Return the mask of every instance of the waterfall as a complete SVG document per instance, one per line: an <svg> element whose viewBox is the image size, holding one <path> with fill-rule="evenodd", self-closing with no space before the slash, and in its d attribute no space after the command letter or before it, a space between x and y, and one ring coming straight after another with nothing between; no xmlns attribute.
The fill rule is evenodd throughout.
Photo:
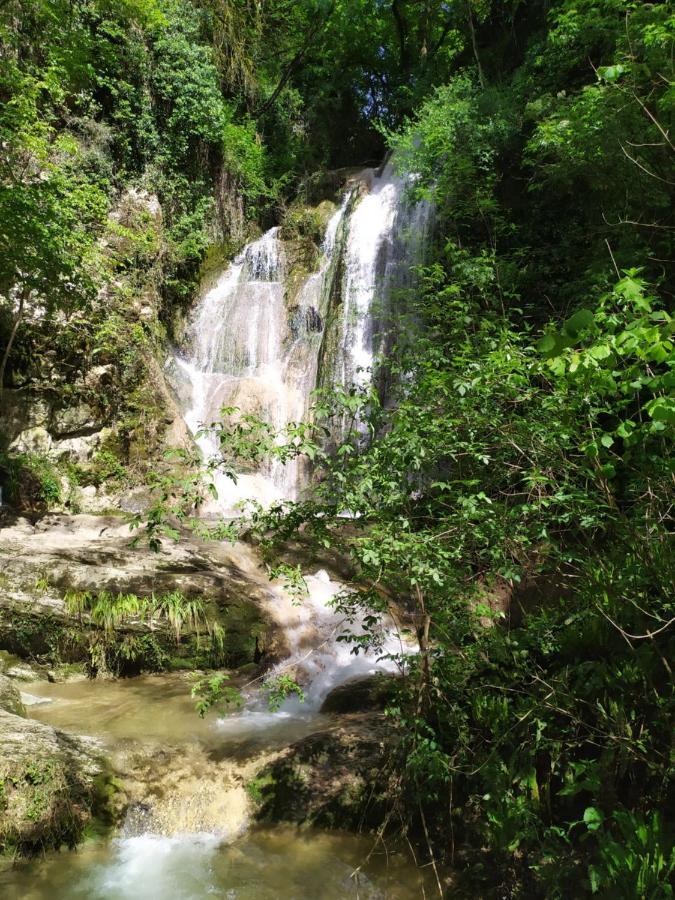
<svg viewBox="0 0 675 900"><path fill-rule="evenodd" d="M174 383L183 402L186 422L195 435L202 425L219 420L221 407L233 407L258 416L277 429L308 417L312 391L319 386L368 386L377 371L377 361L404 326L407 313L406 292L415 284L414 265L421 261L432 212L429 203L411 201L406 189L410 179L397 175L391 161L380 171L367 169L349 181L341 203L328 222L316 270L303 278L299 287L279 228L273 228L244 249L198 302L189 326L185 352L175 356ZM220 723L234 733L268 726L279 719L316 713L331 688L356 676L396 668L392 663L352 654L349 642L336 640L347 631L359 635L358 623L346 628L332 601L344 587L321 572L305 576L309 592L302 604L294 605L280 585L272 585L270 614L277 618L287 637L291 655L274 670L279 673L291 671L305 687L305 704L287 699L279 714L268 713L261 698L254 696L243 712ZM306 474L298 461L283 465L270 459L254 471L240 471L236 485L224 476L216 476L220 514L236 514L237 504L251 498L265 505L277 500L298 498ZM390 621L383 626L381 655L401 653L402 644ZM215 438L207 433L196 439L206 459L218 455Z"/></svg>
<svg viewBox="0 0 675 900"><path fill-rule="evenodd" d="M221 407L233 407L258 416L277 429L306 418L315 386L366 385L371 381L378 354L386 352L388 340L393 333L392 322L401 317L402 291L413 284L413 265L420 261L431 214L428 202L410 202L406 194L407 179L395 173L391 160L380 173L365 169L349 185L342 202L328 223L318 266L291 297L288 260L277 226L246 247L199 301L189 324L185 353L175 355L174 381L183 403L185 421L195 435L203 424L219 421ZM215 476L221 512L233 513L238 503L250 497L265 505L277 500L298 498L305 474L297 460L283 465L271 459L255 471L241 471L235 484L223 475ZM196 439L206 458L217 455L217 444L210 434Z"/></svg>

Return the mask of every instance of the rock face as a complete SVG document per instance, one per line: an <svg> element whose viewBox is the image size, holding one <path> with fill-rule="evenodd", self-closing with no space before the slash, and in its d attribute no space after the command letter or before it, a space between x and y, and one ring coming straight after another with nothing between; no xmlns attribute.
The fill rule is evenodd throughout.
<svg viewBox="0 0 675 900"><path fill-rule="evenodd" d="M81 837L86 826L96 817L108 818L108 803L111 790L105 764L93 744L59 731L49 726L0 709L0 833L0 852L17 852L28 855L64 845L73 846Z"/></svg>
<svg viewBox="0 0 675 900"><path fill-rule="evenodd" d="M130 593L145 597L179 591L188 596L201 598L210 615L223 627L223 643L220 664L232 668L257 660L263 652L270 660L284 654L285 647L281 632L269 612L274 606L267 581L249 547L234 548L214 542L201 542L187 536L178 543L167 541L158 552L131 546L132 533L124 516L69 516L49 515L34 525L24 519L16 519L0 530L0 649L53 665L59 662L88 662L92 623L68 614L63 598L67 591ZM139 621L122 630L140 638L145 635L161 644L161 650L172 657L184 657L190 648L187 637L178 648L170 635ZM162 666L148 665L141 670L151 670ZM193 668L206 663L193 660ZM204 640L200 649L206 653Z"/></svg>
<svg viewBox="0 0 675 900"><path fill-rule="evenodd" d="M353 829L376 827L383 821L387 806L387 787L386 762L392 748L392 735L382 716L347 716L327 730L313 734L293 744L274 761L262 770L250 787L259 802L256 818L264 822L284 822L328 828Z"/></svg>

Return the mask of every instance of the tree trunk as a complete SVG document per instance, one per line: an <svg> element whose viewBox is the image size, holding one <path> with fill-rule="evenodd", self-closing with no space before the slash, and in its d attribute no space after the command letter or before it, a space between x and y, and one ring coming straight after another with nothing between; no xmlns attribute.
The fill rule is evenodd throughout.
<svg viewBox="0 0 675 900"><path fill-rule="evenodd" d="M486 85L484 74L479 56L476 38L473 14L470 0L468 0L467 7L468 21L472 44L473 51L477 66L479 80L481 88L485 89Z"/></svg>
<svg viewBox="0 0 675 900"><path fill-rule="evenodd" d="M401 72L407 72L410 67L410 60L407 37L407 25L400 4L400 0L393 0L391 7L392 13L394 17L399 43L399 55Z"/></svg>
<svg viewBox="0 0 675 900"><path fill-rule="evenodd" d="M7 362L19 327L23 318L26 297L29 291L23 290L20 296L19 304L16 316L8 342L3 354L2 361L0 364L0 396L4 388L4 380Z"/></svg>

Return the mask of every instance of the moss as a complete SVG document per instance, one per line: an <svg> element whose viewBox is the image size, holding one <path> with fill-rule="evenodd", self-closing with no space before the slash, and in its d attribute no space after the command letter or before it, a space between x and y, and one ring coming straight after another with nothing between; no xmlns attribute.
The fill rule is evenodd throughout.
<svg viewBox="0 0 675 900"><path fill-rule="evenodd" d="M382 740L370 716L352 720L346 727L310 735L290 747L288 752L262 770L256 778L256 819L265 822L293 822L297 824L333 828L378 827L385 815L388 785Z"/></svg>
<svg viewBox="0 0 675 900"><path fill-rule="evenodd" d="M253 803L259 806L263 803L263 793L266 788L272 788L274 784L274 777L272 773L268 771L262 775L255 777L246 784L246 791Z"/></svg>
<svg viewBox="0 0 675 900"><path fill-rule="evenodd" d="M0 774L0 854L29 856L62 846L73 847L87 837L105 835L115 822L114 802L120 786L106 768L93 778L76 773L76 760L58 754L52 758L38 757L17 766L6 760Z"/></svg>
<svg viewBox="0 0 675 900"><path fill-rule="evenodd" d="M225 240L210 245L206 250L200 267L199 278L202 289L208 289L212 280L221 274L223 270L241 250L244 245L245 241ZM246 239L252 239L252 234Z"/></svg>
<svg viewBox="0 0 675 900"><path fill-rule="evenodd" d="M287 211L280 229L280 236L282 240L289 241L304 239L311 241L314 245L321 246L328 221L335 210L335 204L326 201L316 206L307 206L300 204L293 204Z"/></svg>
<svg viewBox="0 0 675 900"><path fill-rule="evenodd" d="M84 669L90 676L105 674L125 677L156 671L225 668L233 669L251 663L265 651L267 626L254 603L241 599L224 607L207 603L199 632L186 624L178 642L164 625L150 629L146 621L137 621L138 615L120 615L106 630L102 621L94 621L86 607L76 609L77 592L69 592L66 596L71 605L69 616L63 616L43 606L30 610L21 602L0 606L0 649L8 651L24 659L37 660L65 673L70 665L76 673Z"/></svg>

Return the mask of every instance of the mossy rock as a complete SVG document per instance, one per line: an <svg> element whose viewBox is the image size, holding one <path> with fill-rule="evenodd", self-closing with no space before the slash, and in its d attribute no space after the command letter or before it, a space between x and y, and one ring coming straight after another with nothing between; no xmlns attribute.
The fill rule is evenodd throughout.
<svg viewBox="0 0 675 900"><path fill-rule="evenodd" d="M0 709L18 716L25 716L26 712L19 690L11 679L4 675L0 675Z"/></svg>
<svg viewBox="0 0 675 900"><path fill-rule="evenodd" d="M396 691L398 680L395 676L378 674L351 680L333 689L326 698L321 708L321 713L350 713L374 710L383 710L393 697Z"/></svg>
<svg viewBox="0 0 675 900"><path fill-rule="evenodd" d="M256 819L262 822L286 822L301 825L340 829L378 828L386 813L388 791L386 762L390 749L391 735L382 716L353 716L339 726L304 738L294 744L280 757L261 770L249 788L249 794L257 803Z"/></svg>
<svg viewBox="0 0 675 900"><path fill-rule="evenodd" d="M0 710L0 741L3 751L0 761L0 852L23 855L32 855L63 846L73 847L81 840L86 829L97 821L105 825L112 822L112 805L113 783L104 760L93 745L44 724Z"/></svg>

